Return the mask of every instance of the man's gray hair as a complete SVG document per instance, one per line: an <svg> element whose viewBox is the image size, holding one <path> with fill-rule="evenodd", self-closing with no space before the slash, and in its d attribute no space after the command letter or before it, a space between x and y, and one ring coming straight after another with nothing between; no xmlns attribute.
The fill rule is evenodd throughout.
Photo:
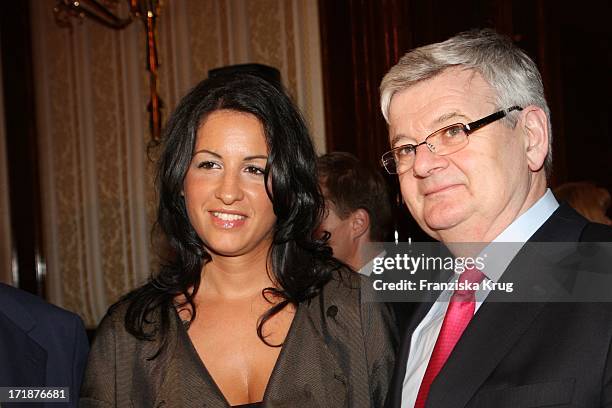
<svg viewBox="0 0 612 408"><path fill-rule="evenodd" d="M449 68L459 66L478 72L496 93L496 102L498 109L506 109L515 105L523 107L534 105L540 107L547 115L549 140L548 153L544 165L546 174L550 175L552 168L552 129L550 119L550 111L545 98L541 76L535 63L507 37L501 35L490 28L463 32L443 42L428 45L414 49L403 56L396 65L392 67L383 79L380 86L381 98L381 110L387 122L389 121L389 107L394 94L420 82L434 77ZM516 125L517 112L507 116L506 124L512 127Z"/></svg>

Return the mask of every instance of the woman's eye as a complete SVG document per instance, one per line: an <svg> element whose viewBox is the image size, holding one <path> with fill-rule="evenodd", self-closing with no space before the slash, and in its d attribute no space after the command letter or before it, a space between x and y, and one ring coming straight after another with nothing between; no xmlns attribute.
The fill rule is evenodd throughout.
<svg viewBox="0 0 612 408"><path fill-rule="evenodd" d="M211 169L220 168L220 166L216 163L212 161L202 161L197 164L197 168L206 169Z"/></svg>
<svg viewBox="0 0 612 408"><path fill-rule="evenodd" d="M246 172L249 173L257 175L263 175L265 171L261 168L256 166L247 166L245 169Z"/></svg>

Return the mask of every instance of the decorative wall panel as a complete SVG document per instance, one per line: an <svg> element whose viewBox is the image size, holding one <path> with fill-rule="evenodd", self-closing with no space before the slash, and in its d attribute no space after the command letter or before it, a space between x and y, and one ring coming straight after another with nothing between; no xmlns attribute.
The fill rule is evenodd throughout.
<svg viewBox="0 0 612 408"><path fill-rule="evenodd" d="M155 216L156 198L153 186L156 150L147 148L149 137L147 106L148 97L148 77L145 68L144 29L138 21L122 31L114 31L89 21L74 22L72 29L60 28L55 23L52 11L55 0L31 0L40 148L48 297L50 301L80 314L89 327L95 326L109 305L155 272L158 262L151 247L151 230ZM174 0L165 3L158 23L160 93L164 103L164 119L188 89L207 76L208 70L225 65L252 62L263 63L279 68L285 85L303 111L313 130L315 144L321 153L325 145L318 25L317 2L305 0Z"/></svg>

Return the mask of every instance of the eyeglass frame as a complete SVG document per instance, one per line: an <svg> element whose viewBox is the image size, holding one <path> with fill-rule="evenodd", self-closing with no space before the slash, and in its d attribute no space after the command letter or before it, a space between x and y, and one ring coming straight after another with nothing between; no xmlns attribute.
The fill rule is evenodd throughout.
<svg viewBox="0 0 612 408"><path fill-rule="evenodd" d="M390 175L399 174L397 171L397 163L395 163L396 172L391 172L385 163L385 157L390 156L394 163L395 161L394 153L399 150L407 147L412 146L415 158L418 146L425 144L431 153L442 156L449 155L461 150L466 147L468 143L462 146L458 149L444 154L439 154L432 150L431 144L427 142L429 138L437 134L441 131L451 128L455 126L461 125L466 136L466 140L469 141L468 136L472 133L481 128L505 117L513 111L521 111L524 109L517 105L512 106L512 107L498 111L473 122L466 124L460 123L456 123L446 126L435 131L428 135L421 143L415 144L404 144L396 147L384 153L381 157L381 164ZM404 171L410 170L414 165Z"/></svg>

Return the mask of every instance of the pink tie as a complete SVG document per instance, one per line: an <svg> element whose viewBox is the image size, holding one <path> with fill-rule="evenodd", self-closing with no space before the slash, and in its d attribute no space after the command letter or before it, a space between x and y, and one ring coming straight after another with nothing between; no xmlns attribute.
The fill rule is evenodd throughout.
<svg viewBox="0 0 612 408"><path fill-rule="evenodd" d="M433 381L444 365L452 351L474 314L475 310L475 290L455 290L451 298L444 319L442 326L420 387L415 404L414 408L424 408L430 388ZM474 268L464 270L458 281L470 284L479 283L485 277L480 270Z"/></svg>

